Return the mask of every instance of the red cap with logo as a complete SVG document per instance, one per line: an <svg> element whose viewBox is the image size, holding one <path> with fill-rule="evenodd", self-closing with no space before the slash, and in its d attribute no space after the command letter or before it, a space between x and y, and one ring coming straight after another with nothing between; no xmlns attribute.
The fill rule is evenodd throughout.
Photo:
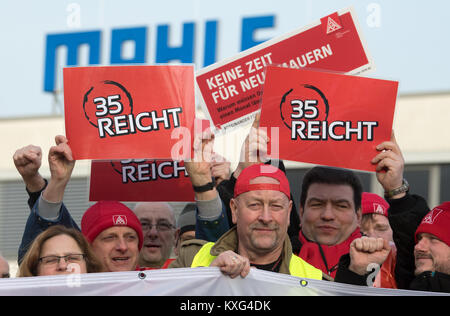
<svg viewBox="0 0 450 316"><path fill-rule="evenodd" d="M428 233L436 237L440 240L445 243L450 247L450 202L445 202L440 205L436 207L432 210L424 217L415 234L415 238L416 244L418 241L418 235L422 233Z"/></svg>
<svg viewBox="0 0 450 316"><path fill-rule="evenodd" d="M277 168L271 165L259 164L248 167L242 171L237 180L234 190L234 196L235 198L241 194L251 191L262 190L272 190L281 192L285 194L290 201L290 188L288 180L284 172ZM280 184L264 183L252 184L251 181L259 177L269 177L277 180Z"/></svg>
<svg viewBox="0 0 450 316"><path fill-rule="evenodd" d="M363 215L368 214L380 214L385 216L388 217L388 213L389 205L383 198L376 194L365 192L362 193L362 198L361 202L362 206L362 213Z"/></svg>
<svg viewBox="0 0 450 316"><path fill-rule="evenodd" d="M143 245L143 235L141 223L133 211L123 204L117 201L99 201L88 209L84 214L81 223L81 230L83 234L91 244L99 234L110 227L121 226L129 227L135 230L138 235L139 241L139 251Z"/></svg>

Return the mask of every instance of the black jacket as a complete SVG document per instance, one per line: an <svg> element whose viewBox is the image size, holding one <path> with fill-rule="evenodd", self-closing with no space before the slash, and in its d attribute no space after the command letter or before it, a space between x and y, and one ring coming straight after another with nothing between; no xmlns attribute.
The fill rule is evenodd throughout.
<svg viewBox="0 0 450 316"><path fill-rule="evenodd" d="M426 271L414 278L410 285L410 289L413 290L440 292L450 293L450 275L438 272L434 272Z"/></svg>
<svg viewBox="0 0 450 316"><path fill-rule="evenodd" d="M426 271L417 276L414 275L415 267L414 253L415 239L415 233L419 225L430 210L425 200L421 196L408 194L402 199L390 201L389 221L394 233L394 241L397 247L397 260L395 274L397 284L400 288L414 290L450 293L450 275L438 272Z"/></svg>
<svg viewBox="0 0 450 316"><path fill-rule="evenodd" d="M414 278L415 264L414 254L415 240L415 233L422 220L430 210L426 201L421 196L408 194L400 199L392 200L388 200L390 206L388 219L393 232L393 236L397 249L397 253L395 275L397 286L401 289L409 289L410 285Z"/></svg>

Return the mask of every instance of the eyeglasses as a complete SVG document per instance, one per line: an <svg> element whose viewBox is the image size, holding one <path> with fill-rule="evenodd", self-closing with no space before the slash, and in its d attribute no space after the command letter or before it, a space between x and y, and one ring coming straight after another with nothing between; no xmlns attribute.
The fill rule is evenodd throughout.
<svg viewBox="0 0 450 316"><path fill-rule="evenodd" d="M142 227L142 229L145 233L145 231L150 231L154 226L156 229L156 230L161 232L168 231L176 227L169 223L164 223L164 222L162 223L153 224L147 223L141 223Z"/></svg>
<svg viewBox="0 0 450 316"><path fill-rule="evenodd" d="M85 258L85 254L68 254L70 255L62 256L48 256L39 258L39 261L43 263L45 265L54 265L59 264L60 260L64 259L66 263L80 263Z"/></svg>

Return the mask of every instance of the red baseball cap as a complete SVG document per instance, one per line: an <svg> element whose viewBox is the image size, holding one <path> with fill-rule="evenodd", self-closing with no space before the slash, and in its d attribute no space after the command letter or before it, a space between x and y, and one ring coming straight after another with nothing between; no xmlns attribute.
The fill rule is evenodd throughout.
<svg viewBox="0 0 450 316"><path fill-rule="evenodd" d="M445 202L440 205L436 207L432 210L424 217L415 234L415 238L416 244L418 241L418 235L422 233L428 233L436 237L440 240L445 243L450 247L450 202Z"/></svg>
<svg viewBox="0 0 450 316"><path fill-rule="evenodd" d="M362 195L361 206L362 204L362 213L363 215L368 214L380 214L385 216L388 217L388 210L390 206L389 205L383 198L376 194L365 192L363 192Z"/></svg>
<svg viewBox="0 0 450 316"><path fill-rule="evenodd" d="M290 201L290 188L288 180L284 172L277 168L271 165L261 164L256 164L258 165L253 165L244 169L239 176L236 182L234 190L234 196L235 198L242 194L250 191L263 190L272 190L281 192L285 194ZM259 177L269 177L277 180L279 184L266 183L252 184L251 181L252 180Z"/></svg>
<svg viewBox="0 0 450 316"><path fill-rule="evenodd" d="M139 251L143 247L143 239L144 241L141 223L133 211L123 204L117 201L100 201L90 207L83 215L81 223L81 229L82 233L91 244L99 234L110 227L119 226L126 226L135 230L138 235L139 241Z"/></svg>

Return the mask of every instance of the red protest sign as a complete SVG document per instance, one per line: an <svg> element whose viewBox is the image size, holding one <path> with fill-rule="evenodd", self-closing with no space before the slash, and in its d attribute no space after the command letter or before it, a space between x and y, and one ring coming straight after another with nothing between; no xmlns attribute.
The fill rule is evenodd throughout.
<svg viewBox="0 0 450 316"><path fill-rule="evenodd" d="M268 129L269 138L274 142L278 142L279 157L272 157L288 160L367 171L375 171L375 166L370 163L377 153L375 147L379 144L390 139L392 128L398 86L398 82L321 72L292 69L271 66L267 68L267 75L262 102L260 126ZM270 144L271 148L277 148L277 144Z"/></svg>
<svg viewBox="0 0 450 316"><path fill-rule="evenodd" d="M195 201L193 188L183 162L167 160L144 160L146 159L134 160L129 159L120 161L92 161L91 166L90 191L90 201L110 200L129 201L137 202L142 201L190 202Z"/></svg>
<svg viewBox="0 0 450 316"><path fill-rule="evenodd" d="M64 93L66 134L75 159L123 159L129 157L137 158L174 159L180 160L189 157L195 113L193 66L125 66L123 67L85 67L64 69ZM177 151L180 156L173 157L172 150L182 137L189 138L183 152ZM173 138L172 131L177 133ZM184 132L181 137L180 131Z"/></svg>
<svg viewBox="0 0 450 316"><path fill-rule="evenodd" d="M229 129L249 122L260 108L261 89L265 80L264 68L271 64L284 66L299 69L306 67L350 74L356 74L373 69L374 65L369 56L357 24L354 19L352 10L348 9L333 14L309 26L266 42L243 52L231 59L214 64L199 71L196 76L196 81L200 90L206 112L217 132L222 133Z"/></svg>

